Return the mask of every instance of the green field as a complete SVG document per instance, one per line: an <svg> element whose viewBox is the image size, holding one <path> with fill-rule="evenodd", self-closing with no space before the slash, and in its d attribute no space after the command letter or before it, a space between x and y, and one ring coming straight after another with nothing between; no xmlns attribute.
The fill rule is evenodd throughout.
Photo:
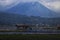
<svg viewBox="0 0 60 40"><path fill-rule="evenodd" d="M0 35L0 40L48 40L48 39L50 40L57 39L55 40L60 39L60 34L16 34L8 35L10 34L6 34L4 35Z"/></svg>
<svg viewBox="0 0 60 40"><path fill-rule="evenodd" d="M24 30L0 30L0 32L24 32Z"/></svg>

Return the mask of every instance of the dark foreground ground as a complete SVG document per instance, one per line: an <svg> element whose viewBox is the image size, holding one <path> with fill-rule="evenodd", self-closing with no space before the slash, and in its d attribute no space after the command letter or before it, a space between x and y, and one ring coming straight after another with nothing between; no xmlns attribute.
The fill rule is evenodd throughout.
<svg viewBox="0 0 60 40"><path fill-rule="evenodd" d="M60 38L60 34L4 34L0 35L0 40L59 40Z"/></svg>

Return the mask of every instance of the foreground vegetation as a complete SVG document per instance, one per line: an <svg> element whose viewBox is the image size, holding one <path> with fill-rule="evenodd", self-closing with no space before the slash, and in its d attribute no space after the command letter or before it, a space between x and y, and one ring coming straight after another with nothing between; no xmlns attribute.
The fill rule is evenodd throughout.
<svg viewBox="0 0 60 40"><path fill-rule="evenodd" d="M26 30L0 30L0 32L24 32Z"/></svg>
<svg viewBox="0 0 60 40"><path fill-rule="evenodd" d="M3 35L0 35L0 40L41 40L39 39L44 40L50 39L48 40L56 39L56 40L60 38L60 34L15 34L9 35L11 34L7 34Z"/></svg>

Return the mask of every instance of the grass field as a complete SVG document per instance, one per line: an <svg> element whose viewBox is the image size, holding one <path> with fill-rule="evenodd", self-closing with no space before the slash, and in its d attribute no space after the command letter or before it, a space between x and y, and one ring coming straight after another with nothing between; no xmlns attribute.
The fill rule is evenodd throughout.
<svg viewBox="0 0 60 40"><path fill-rule="evenodd" d="M9 35L11 34L7 34L3 35L0 35L0 40L50 40L57 39L55 40L60 39L60 34L15 34Z"/></svg>
<svg viewBox="0 0 60 40"><path fill-rule="evenodd" d="M0 33L0 40L51 40L55 39L56 40L60 39L60 34L3 34L1 35ZM12 30L14 31L9 30L5 31L7 30L0 30L0 32L20 32L20 30Z"/></svg>
<svg viewBox="0 0 60 40"><path fill-rule="evenodd" d="M23 32L23 30L0 30L0 32Z"/></svg>

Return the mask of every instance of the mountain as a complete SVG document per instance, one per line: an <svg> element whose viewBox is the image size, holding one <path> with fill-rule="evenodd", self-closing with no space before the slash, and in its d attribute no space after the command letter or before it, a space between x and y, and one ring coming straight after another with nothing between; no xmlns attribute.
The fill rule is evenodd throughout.
<svg viewBox="0 0 60 40"><path fill-rule="evenodd" d="M47 17L60 17L60 14L58 14L50 10L41 4L37 2L29 2L25 3L21 3L17 5L16 6L11 8L11 9L5 11L7 12L14 13L21 14L29 16L34 16Z"/></svg>
<svg viewBox="0 0 60 40"><path fill-rule="evenodd" d="M6 25L4 24L8 25L19 24L25 24L23 23L28 24L44 24L53 25L60 24L60 18L47 18L43 17L45 18L38 16L32 16L20 15L22 14L18 15L20 14L8 13L0 12L0 25Z"/></svg>
<svg viewBox="0 0 60 40"><path fill-rule="evenodd" d="M0 12L0 24L10 24L8 25L17 24L23 24L21 23L25 24L23 23L30 24L34 23L34 24L38 23L38 21L34 19L40 19L40 17L38 15L37 17L31 16L30 17L25 15L21 15L20 13L20 15L18 14L10 13ZM35 21L34 22L34 20L35 20Z"/></svg>
<svg viewBox="0 0 60 40"><path fill-rule="evenodd" d="M26 21L28 17L24 15L14 14L7 13L1 12L0 13L0 24L12 24L10 25L15 24L25 23L26 22L27 24L27 21Z"/></svg>

